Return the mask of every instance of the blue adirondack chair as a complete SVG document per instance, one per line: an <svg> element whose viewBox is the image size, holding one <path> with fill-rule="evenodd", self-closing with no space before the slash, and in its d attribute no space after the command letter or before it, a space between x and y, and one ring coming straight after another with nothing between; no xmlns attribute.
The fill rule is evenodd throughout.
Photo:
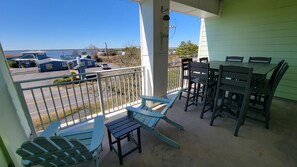
<svg viewBox="0 0 297 167"><path fill-rule="evenodd" d="M65 166L69 166L83 162L87 161L94 160L96 167L100 166L99 165L98 158L98 153L102 147L101 144L103 139L104 133L104 120L103 116L99 116L95 118L93 128L89 129L58 134L57 131L60 125L60 122L55 122L51 123L47 129L37 137L31 141L27 141L22 144L20 148L16 151L22 158L22 162L24 166L30 166L39 165L47 167ZM59 136L55 136L56 133Z"/></svg>
<svg viewBox="0 0 297 167"><path fill-rule="evenodd" d="M140 106L136 108L131 106L126 108L129 116L134 118L136 120L141 124L143 128L151 132L156 136L162 141L176 148L180 148L180 145L175 141L157 131L155 127L161 119L176 127L181 130L184 130L183 126L180 125L169 119L166 115L167 111L171 108L178 97L180 96L181 90L179 92L174 95L171 99L162 98L158 97L146 96L141 96L142 102ZM166 105L163 110L159 112L159 111L154 110L146 104L149 101L155 103L159 103L164 104Z"/></svg>

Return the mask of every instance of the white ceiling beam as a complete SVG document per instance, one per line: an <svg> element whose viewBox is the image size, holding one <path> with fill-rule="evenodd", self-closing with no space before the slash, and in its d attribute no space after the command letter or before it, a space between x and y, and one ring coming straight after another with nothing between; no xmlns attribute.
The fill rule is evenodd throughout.
<svg viewBox="0 0 297 167"><path fill-rule="evenodd" d="M170 3L170 8L171 10L187 14L201 17L205 18L217 16L220 14L220 10L221 0L178 0L171 0Z"/></svg>

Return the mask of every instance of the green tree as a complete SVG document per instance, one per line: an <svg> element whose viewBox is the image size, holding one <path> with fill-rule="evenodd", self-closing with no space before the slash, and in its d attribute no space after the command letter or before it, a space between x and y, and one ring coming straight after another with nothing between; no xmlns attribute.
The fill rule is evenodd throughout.
<svg viewBox="0 0 297 167"><path fill-rule="evenodd" d="M193 43L190 40L186 42L184 41L182 41L176 50L176 54L181 56L182 57L192 57L197 56L198 52L198 45L197 45Z"/></svg>
<svg viewBox="0 0 297 167"><path fill-rule="evenodd" d="M18 68L18 63L14 61L11 60L7 60L9 67L14 68Z"/></svg>
<svg viewBox="0 0 297 167"><path fill-rule="evenodd" d="M85 51L81 52L81 55L87 55L89 54Z"/></svg>

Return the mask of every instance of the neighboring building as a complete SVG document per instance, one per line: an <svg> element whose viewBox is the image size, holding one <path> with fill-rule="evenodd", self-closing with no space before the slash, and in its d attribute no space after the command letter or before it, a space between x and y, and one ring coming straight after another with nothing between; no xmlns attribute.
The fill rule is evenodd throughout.
<svg viewBox="0 0 297 167"><path fill-rule="evenodd" d="M57 71L62 70L66 70L71 69L78 64L77 61L77 59L68 60L54 59L49 57L45 57L45 59L39 59L38 62L38 68L39 72ZM91 59L92 58L88 55L83 55L85 56L81 56L80 60L81 64L81 66L84 66L86 68L95 67L95 61Z"/></svg>

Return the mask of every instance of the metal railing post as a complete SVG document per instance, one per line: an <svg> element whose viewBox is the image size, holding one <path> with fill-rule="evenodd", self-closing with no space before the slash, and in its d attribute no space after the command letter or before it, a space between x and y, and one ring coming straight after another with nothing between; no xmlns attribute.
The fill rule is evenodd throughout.
<svg viewBox="0 0 297 167"><path fill-rule="evenodd" d="M182 70L183 67L181 63L180 70L180 76L179 74L180 79L179 82L179 86L177 86L183 90L183 87L181 87L182 82L184 81L182 77L183 68Z"/></svg>
<svg viewBox="0 0 297 167"><path fill-rule="evenodd" d="M100 109L102 113L102 114L104 117L105 119L105 114L104 103L102 91L101 76L102 75L98 72L97 74L96 72L97 76L98 91L99 100L100 104Z"/></svg>
<svg viewBox="0 0 297 167"><path fill-rule="evenodd" d="M31 131L32 136L34 137L38 136L37 135L33 122L33 121L30 114L25 98L21 87L21 83L15 83L16 92L17 92L20 102L22 108L24 112L24 114L26 118L29 125L29 127Z"/></svg>

